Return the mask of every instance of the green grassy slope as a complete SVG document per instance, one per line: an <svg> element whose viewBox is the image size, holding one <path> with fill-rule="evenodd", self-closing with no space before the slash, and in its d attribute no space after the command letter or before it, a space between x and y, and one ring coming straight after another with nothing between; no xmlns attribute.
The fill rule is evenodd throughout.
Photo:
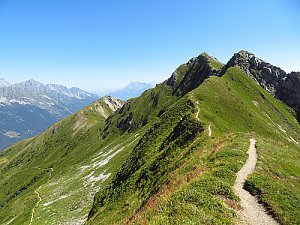
<svg viewBox="0 0 300 225"><path fill-rule="evenodd" d="M33 213L33 224L43 224L47 222L51 224L64 223L77 223L84 221L90 208L94 194L98 191L103 182L108 182L111 176L115 173L141 137L164 112L168 106L181 97L173 95L174 90L181 84L183 78L193 64L182 64L176 71L176 82L174 86L166 85L167 81L159 85L154 89L147 91L139 98L133 99L126 104L111 117L112 111L103 99L98 102L54 125L38 137L21 142L1 153L0 158L1 181L0 208L0 221L9 222L17 224L29 223ZM42 200L38 201L40 196Z"/></svg>
<svg viewBox="0 0 300 225"><path fill-rule="evenodd" d="M300 128L293 111L270 95L238 68L229 68L222 77L215 76L223 65L212 57L204 53L177 68L168 80L145 92L139 97L128 101L122 108L113 113L107 104L102 100L54 125L38 137L21 142L0 153L0 220L5 224L29 224L33 213L33 224L79 224L85 222L89 213L87 224L231 224L239 221L235 213L239 200L232 190L236 173L246 161L250 135L257 139L259 159L256 171L248 180L247 187L253 194L257 194L261 200L283 224L298 224L300 216L297 203L300 198L299 144L300 140ZM208 136L208 125L212 130L212 136Z"/></svg>
<svg viewBox="0 0 300 225"><path fill-rule="evenodd" d="M243 132L254 132L257 140L259 158L257 170L249 179L248 188L253 194L258 194L261 200L279 220L284 224L296 224L300 223L299 216L299 203L300 195L299 182L300 172L299 167L300 149L299 145L300 135L299 125L292 113L290 108L280 102L271 96L254 82L242 71L236 68L230 68L224 76L220 79L213 77L210 79L217 79L218 81L207 80L207 84L196 90L194 97L199 99L200 117L203 120L208 120L212 127L215 133L220 133L236 131ZM208 97L210 101L200 101ZM215 96L210 99L209 96Z"/></svg>
<svg viewBox="0 0 300 225"><path fill-rule="evenodd" d="M219 68L221 64L217 61L206 54L202 54L195 58L194 58L188 62L179 66L168 80L165 81L160 84L157 84L155 88L145 91L139 98L131 99L124 105L124 107L114 115L108 119L104 129L104 137L108 137L112 134L117 133L121 134L127 132L131 133L146 126L147 128L154 123L158 121L160 117L172 104L180 99L185 93L194 89L209 75L211 74ZM216 68L211 65L216 65Z"/></svg>
<svg viewBox="0 0 300 225"><path fill-rule="evenodd" d="M90 208L94 194L98 191L103 182L108 182L111 176L115 173L141 137L172 103L181 97L173 95L174 90L180 85L186 74L194 64L190 63L181 65L176 71L176 81L174 86L166 85L167 81L159 85L154 89L145 92L140 98L132 99L128 102L112 117L112 111L104 100L100 101L65 119L51 127L44 133L35 138L21 142L1 153L0 158L1 181L0 208L0 221L9 222L17 224L29 223L33 216L33 224L43 224L47 222L51 224L64 223L77 223L84 221ZM161 129L172 129L167 127ZM169 123L174 123L170 119Z"/></svg>
<svg viewBox="0 0 300 225"><path fill-rule="evenodd" d="M156 123L142 138L113 179L96 195L94 205L87 224L133 223L142 224L180 224L184 223L193 224L230 224L238 221L233 210L238 207L238 198L232 191L236 173L241 167L245 161L248 147L249 136L254 135L258 141L258 146L266 146L258 151L265 151L259 155L259 166L268 148L263 140L276 140L289 147L284 150L293 156L295 160L284 160L283 166L290 168L284 175L288 182L283 185L287 196L295 196L295 200L299 198L299 172L297 164L297 157L299 158L299 146L293 142L300 140L300 127L289 108L271 96L238 68L231 68L221 77L213 76L205 80L204 83L170 106ZM268 185L270 195L263 195L263 188L257 177L254 181L255 190L260 190L261 198L269 204L280 221L287 224L292 223L299 214L296 208L290 212L282 201L281 193L275 193L279 185ZM284 167L274 167L269 179L274 183L283 178L277 175ZM274 164L274 159L263 161L266 168ZM213 136L208 138L207 125L211 125ZM186 133L194 134L187 139ZM267 172L262 170L257 174L262 174ZM178 131L183 129L187 131L183 133ZM183 128L181 123L186 124Z"/></svg>
<svg viewBox="0 0 300 225"><path fill-rule="evenodd" d="M0 196L0 221L5 222L11 221L11 224L29 224L32 214L32 209L35 208L33 224L45 224L46 221L51 224L56 224L60 222L66 224L85 220L93 200L93 196L99 189L101 185L121 164L128 153L128 147L137 142L138 137L129 137L115 138L115 146L109 147L109 140L102 141L100 133L107 117L112 114L112 110L103 100L99 100L81 111L63 120L49 128L46 132L34 138L19 143L0 153L0 185L1 189ZM40 194L42 201L38 202L38 197L35 191L37 190Z"/></svg>
<svg viewBox="0 0 300 225"><path fill-rule="evenodd" d="M261 203L265 205L268 210L280 221L284 224L300 224L300 206L299 204L300 200L300 166L299 161L300 157L299 144L297 148L293 143L285 142L281 140L277 140L272 138L267 138L259 137L257 147L259 156L259 160L256 172L250 175L246 184L246 189L250 191L250 193L259 197Z"/></svg>

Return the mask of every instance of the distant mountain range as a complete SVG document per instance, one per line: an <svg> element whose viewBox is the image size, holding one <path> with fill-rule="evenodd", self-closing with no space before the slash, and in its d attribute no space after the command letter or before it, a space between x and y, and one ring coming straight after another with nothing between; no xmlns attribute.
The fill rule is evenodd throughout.
<svg viewBox="0 0 300 225"><path fill-rule="evenodd" d="M29 80L21 83L11 84L3 79L0 79L0 151L16 142L36 135L45 130L49 126L61 119L79 110L98 99L98 96L74 87L70 89L64 86L55 84L49 84L45 85L35 80Z"/></svg>
<svg viewBox="0 0 300 225"><path fill-rule="evenodd" d="M126 86L122 89L117 90L113 91L109 91L109 92L105 94L110 95L123 100L127 100L131 98L139 97L145 90L155 87L155 84L153 83L146 83L136 82L132 82Z"/></svg>

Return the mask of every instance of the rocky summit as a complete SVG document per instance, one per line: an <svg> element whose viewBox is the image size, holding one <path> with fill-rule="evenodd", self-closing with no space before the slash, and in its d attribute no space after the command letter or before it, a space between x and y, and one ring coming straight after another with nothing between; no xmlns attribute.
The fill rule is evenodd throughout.
<svg viewBox="0 0 300 225"><path fill-rule="evenodd" d="M264 60L258 58L253 54L249 52L242 50L234 55L229 61L223 69L223 71L232 66L237 66L242 69L252 78L256 81L264 88L270 93L285 103L289 106L295 109L297 116L298 121L300 121L300 104L299 106L300 98L300 88L299 90L300 82L300 72L292 72L287 74L285 71L264 61Z"/></svg>
<svg viewBox="0 0 300 225"><path fill-rule="evenodd" d="M165 81L142 93L140 97L134 98L125 102L109 96L103 97L81 110L56 123L40 135L20 142L0 152L0 221L4 224L192 224L260 224L264 220L268 224L300 224L300 178L299 161L300 155L299 94L299 73L294 72L289 74L246 51L239 51L225 65L205 52L200 55L179 66ZM29 84L25 87L32 90L45 88L38 84ZM18 136L13 130L6 135L13 137ZM69 95L80 97L69 90L64 90ZM52 99L50 94L45 95Z"/></svg>

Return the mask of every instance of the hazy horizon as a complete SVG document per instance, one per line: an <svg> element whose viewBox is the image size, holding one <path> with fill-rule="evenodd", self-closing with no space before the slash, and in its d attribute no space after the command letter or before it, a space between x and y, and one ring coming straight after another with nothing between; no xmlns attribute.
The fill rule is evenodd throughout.
<svg viewBox="0 0 300 225"><path fill-rule="evenodd" d="M11 82L8 80L4 78L0 77L0 81L2 80L7 82L11 85L13 85L19 83L25 82L30 80L34 80L43 84L44 85L52 84L61 85L66 87L70 89L71 88L79 88L85 91L87 91L94 94L101 96L108 94L109 92L120 91L127 87L128 86L135 83L146 84L152 85L155 86L156 82L148 82L132 81L128 83L123 86L114 88L115 89L111 89L93 90L86 90L79 87L74 86L70 86L57 83L44 83L34 79L25 80L16 82Z"/></svg>

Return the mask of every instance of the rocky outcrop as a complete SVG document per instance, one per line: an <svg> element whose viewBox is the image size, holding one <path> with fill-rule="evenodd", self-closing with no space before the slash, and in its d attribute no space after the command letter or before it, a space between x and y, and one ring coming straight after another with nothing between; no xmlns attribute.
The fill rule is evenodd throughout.
<svg viewBox="0 0 300 225"><path fill-rule="evenodd" d="M258 58L253 54L249 52L242 50L234 55L229 61L222 69L220 73L221 77L229 67L236 66L240 68L245 71L248 75L271 94L289 106L296 110L298 122L300 119L300 72L293 72L288 74L280 68L272 65Z"/></svg>
<svg viewBox="0 0 300 225"><path fill-rule="evenodd" d="M169 86L171 86L174 90L177 89L180 83L184 77L185 75L191 68L194 64L194 63L197 59L197 57L193 57L195 58L191 58L187 63L183 64L176 69L172 74L170 78L167 79L165 83Z"/></svg>
<svg viewBox="0 0 300 225"><path fill-rule="evenodd" d="M111 96L106 96L102 97L102 99L112 111L115 111L120 108L125 104L125 101L122 100Z"/></svg>
<svg viewBox="0 0 300 225"><path fill-rule="evenodd" d="M281 81L285 79L287 75L281 68L274 66L258 58L253 54L249 52L242 50L234 55L225 66L221 71L221 75L224 74L228 67L237 66L244 70L247 74L257 82L269 92L274 95L277 89L279 89Z"/></svg>
<svg viewBox="0 0 300 225"><path fill-rule="evenodd" d="M176 96L182 96L196 88L207 78L210 76L214 75L216 71L214 70L210 64L209 60L209 56L205 53L203 53L196 58L192 58L186 65L188 68L187 72L184 76L182 80L176 88L174 92ZM176 74L173 73L171 77L168 80L167 84L175 84L174 80L176 80Z"/></svg>
<svg viewBox="0 0 300 225"><path fill-rule="evenodd" d="M276 97L277 97L288 105L295 109L295 110L297 114L297 119L300 123L300 72L291 72L280 84L280 88L278 89L276 93Z"/></svg>

